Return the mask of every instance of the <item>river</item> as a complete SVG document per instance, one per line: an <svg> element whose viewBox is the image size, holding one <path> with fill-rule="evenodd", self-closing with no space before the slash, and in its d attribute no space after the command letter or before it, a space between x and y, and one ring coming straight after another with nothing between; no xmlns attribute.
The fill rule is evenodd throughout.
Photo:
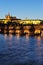
<svg viewBox="0 0 43 65"><path fill-rule="evenodd" d="M21 36L18 34L19 35L15 35L9 34L10 35L4 34L0 34L0 65L43 65L43 37L39 36L32 36L24 35L26 36Z"/></svg>

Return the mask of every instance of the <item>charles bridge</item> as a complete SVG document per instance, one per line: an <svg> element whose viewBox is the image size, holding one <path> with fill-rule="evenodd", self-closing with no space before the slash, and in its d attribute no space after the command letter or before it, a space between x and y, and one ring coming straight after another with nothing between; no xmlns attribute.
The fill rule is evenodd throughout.
<svg viewBox="0 0 43 65"><path fill-rule="evenodd" d="M0 33L3 34L18 34L22 35L26 34L33 35L39 35L43 36L43 25L41 24L39 25L22 25L24 26L20 25L19 26L17 25L18 26L12 25L7 26L9 25L1 25L0 28Z"/></svg>

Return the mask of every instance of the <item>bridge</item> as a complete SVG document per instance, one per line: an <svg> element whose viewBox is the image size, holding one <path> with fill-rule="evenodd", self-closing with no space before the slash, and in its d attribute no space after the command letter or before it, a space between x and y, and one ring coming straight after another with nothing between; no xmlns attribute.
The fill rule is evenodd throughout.
<svg viewBox="0 0 43 65"><path fill-rule="evenodd" d="M0 33L7 34L11 33L12 34L24 34L35 35L39 35L43 36L43 25L42 24L40 25L27 25L21 26L9 25L10 26L6 25L0 26Z"/></svg>

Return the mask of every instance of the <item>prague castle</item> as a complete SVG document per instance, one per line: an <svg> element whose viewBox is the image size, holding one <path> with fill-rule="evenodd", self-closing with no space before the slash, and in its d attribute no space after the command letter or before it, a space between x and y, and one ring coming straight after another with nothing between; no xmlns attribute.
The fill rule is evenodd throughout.
<svg viewBox="0 0 43 65"><path fill-rule="evenodd" d="M34 20L30 19L32 20L25 18L27 19L21 20L23 19L19 19L14 16L14 17L9 14L5 16L5 19L0 19L0 23L1 22L5 24L8 22L16 22L20 24L40 24L41 20L35 19L37 20L32 19Z"/></svg>
<svg viewBox="0 0 43 65"><path fill-rule="evenodd" d="M9 14L5 16L5 19L0 19L0 22L3 22L5 24L8 22L19 22L17 21L22 20L15 17L13 17Z"/></svg>

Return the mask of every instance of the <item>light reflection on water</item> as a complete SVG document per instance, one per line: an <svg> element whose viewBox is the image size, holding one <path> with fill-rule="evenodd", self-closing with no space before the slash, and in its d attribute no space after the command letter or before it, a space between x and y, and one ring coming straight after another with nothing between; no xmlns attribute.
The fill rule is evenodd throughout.
<svg viewBox="0 0 43 65"><path fill-rule="evenodd" d="M7 35L8 34L1 35L0 33L0 65L39 65L37 64L42 65L43 65L43 38L39 36L30 36L30 38L28 34L27 34L24 36L20 36L19 34L15 34L17 35L15 36L11 34Z"/></svg>

